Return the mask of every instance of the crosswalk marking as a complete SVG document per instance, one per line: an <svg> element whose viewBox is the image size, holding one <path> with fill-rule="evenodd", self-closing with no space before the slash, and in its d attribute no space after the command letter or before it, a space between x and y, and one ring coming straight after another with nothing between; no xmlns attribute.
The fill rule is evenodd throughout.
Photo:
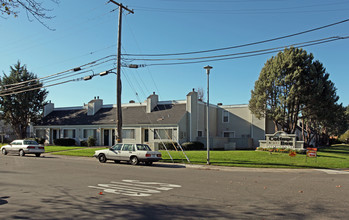
<svg viewBox="0 0 349 220"><path fill-rule="evenodd" d="M161 191L167 191L172 189L181 187L181 185L153 182L142 182L138 180L123 180L120 182L112 181L111 183L103 184L99 184L96 186L88 186L88 187L102 190L106 193L108 193L119 194L128 196L141 197L150 196L153 194L157 193L161 193Z"/></svg>

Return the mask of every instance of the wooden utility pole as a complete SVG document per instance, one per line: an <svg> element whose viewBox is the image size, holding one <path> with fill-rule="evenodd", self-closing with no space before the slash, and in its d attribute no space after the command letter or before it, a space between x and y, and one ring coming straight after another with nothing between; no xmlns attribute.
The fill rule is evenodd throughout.
<svg viewBox="0 0 349 220"><path fill-rule="evenodd" d="M133 14L134 12L121 4L114 1L115 0L111 0L109 1L119 6L119 11L118 30L118 34L117 55L117 96L116 101L117 109L116 113L117 115L117 143L122 143L122 117L121 96L122 91L121 74L121 42L122 12L124 9Z"/></svg>

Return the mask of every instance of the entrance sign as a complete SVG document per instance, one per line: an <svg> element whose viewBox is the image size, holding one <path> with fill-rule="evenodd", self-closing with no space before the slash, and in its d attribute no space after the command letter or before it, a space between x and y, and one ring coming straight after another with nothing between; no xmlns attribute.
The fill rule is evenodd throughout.
<svg viewBox="0 0 349 220"><path fill-rule="evenodd" d="M286 134L288 133L281 131L279 131L273 134L266 134L266 140L261 140L259 141L260 145L260 147L265 148L279 148L300 149L304 149L304 141L297 141L297 138L295 134Z"/></svg>

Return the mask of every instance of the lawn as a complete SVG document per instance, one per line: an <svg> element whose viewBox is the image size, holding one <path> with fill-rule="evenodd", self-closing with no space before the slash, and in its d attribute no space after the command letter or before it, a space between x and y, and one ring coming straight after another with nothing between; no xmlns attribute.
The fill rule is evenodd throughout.
<svg viewBox="0 0 349 220"><path fill-rule="evenodd" d="M56 149L52 151L52 154L59 155L78 156L89 157L93 157L95 151L98 150L103 149L107 149L104 147L65 147L55 146L46 146L45 149L46 152L50 152L46 150L48 149L49 151L53 147L52 149Z"/></svg>
<svg viewBox="0 0 349 220"><path fill-rule="evenodd" d="M285 168L319 168L324 169L329 168L333 169L340 168L349 168L349 145L336 145L319 149L317 158L306 158L306 155L302 154L298 154L294 157L290 157L287 153L271 153L263 151L215 151L210 150L210 161L212 165L222 166L245 167ZM106 148L96 147L92 148L88 147L67 147L47 146L45 148L46 152L53 152L53 154L62 155L79 156L92 157L95 150L104 149ZM190 164L206 164L207 152L205 151L185 151L185 153L190 160ZM188 163L183 153L175 151L169 151L175 163ZM163 159L162 162L167 162L172 163L167 151L161 151Z"/></svg>
<svg viewBox="0 0 349 220"><path fill-rule="evenodd" d="M78 149L82 149L86 147L80 147L64 146L45 146L45 152L48 153L62 151L68 151Z"/></svg>
<svg viewBox="0 0 349 220"><path fill-rule="evenodd" d="M298 154L294 157L290 157L287 153L273 153L258 151L210 151L210 162L212 165L241 167L254 167L277 168L349 168L349 145L337 145L320 149L319 150L317 158L306 158L306 155L302 154ZM191 163L196 164L206 164L207 152L205 151L186 151L185 153L190 160ZM187 163L185 156L181 152L169 151L174 161L174 162ZM162 151L163 159L164 162L172 162L169 155L166 151Z"/></svg>

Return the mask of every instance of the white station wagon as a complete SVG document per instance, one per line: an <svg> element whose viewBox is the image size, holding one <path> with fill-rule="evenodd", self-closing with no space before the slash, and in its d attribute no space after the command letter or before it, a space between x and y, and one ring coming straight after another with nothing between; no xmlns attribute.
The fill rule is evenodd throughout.
<svg viewBox="0 0 349 220"><path fill-rule="evenodd" d="M32 140L14 140L8 145L1 147L1 153L5 155L9 153L16 153L20 155L21 156L25 156L25 154L34 154L37 156L35 157L40 157L41 153L44 153L45 151L44 147L43 145L39 145L36 141Z"/></svg>
<svg viewBox="0 0 349 220"><path fill-rule="evenodd" d="M136 165L140 163L138 162L144 162L146 166L147 165L152 165L153 162L156 162L162 159L161 154L160 152L156 151L152 151L148 145L144 144L129 144L123 143L125 144L117 144L108 149L100 150L95 151L94 157L96 157L101 163L105 163L108 160L114 160L115 163L119 163L121 161L125 161L129 162L133 165Z"/></svg>

